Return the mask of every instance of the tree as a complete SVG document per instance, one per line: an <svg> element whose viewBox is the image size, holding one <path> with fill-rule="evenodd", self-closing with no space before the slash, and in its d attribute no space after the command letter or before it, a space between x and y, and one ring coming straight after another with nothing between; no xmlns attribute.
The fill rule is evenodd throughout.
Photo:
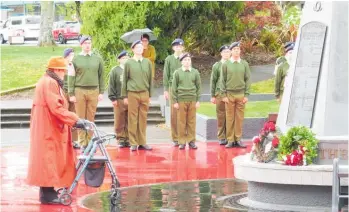
<svg viewBox="0 0 349 212"><path fill-rule="evenodd" d="M160 34L162 38L167 38L167 40L161 40L165 42L159 43L157 50L158 49L166 51L164 55L168 54L170 43L175 37L180 37L186 40L186 48L193 52L205 52L211 55L218 53L218 48L224 44L228 44L236 39L236 35L241 29L241 23L239 19L239 14L243 9L244 5L243 2L200 2L196 1L190 2L178 2L172 1L170 2L150 2L151 8L155 8L157 9L150 10L147 15L147 26L154 28L158 28L162 30Z"/></svg>
<svg viewBox="0 0 349 212"><path fill-rule="evenodd" d="M56 4L56 13L59 15L64 17L64 19L69 21L74 20L79 21L77 22L82 23L81 16L81 2L79 1L73 1L69 2L66 2L58 4Z"/></svg>
<svg viewBox="0 0 349 212"><path fill-rule="evenodd" d="M81 2L79 1L75 1L75 5L76 17L79 22L82 23L81 14Z"/></svg>
<svg viewBox="0 0 349 212"><path fill-rule="evenodd" d="M38 46L56 46L56 44L53 38L52 32L52 28L54 19L54 2L52 1L42 1L40 2L41 6L41 15L40 32L38 44Z"/></svg>
<svg viewBox="0 0 349 212"><path fill-rule="evenodd" d="M125 2L87 1L82 4L81 12L83 21L82 32L91 35L94 47L98 49L106 61L107 66L115 61L115 55L123 49L129 49L130 44L127 44L119 38L123 34L137 28L151 28L159 39L153 43L157 52L157 62L163 62L166 57L171 51L171 43L173 39L180 37L186 41L186 47L187 51L196 52L206 52L212 55L218 52L219 47L224 44L228 44L235 40L236 34L241 28L241 23L239 20L239 14L243 9L244 5L243 2L201 2L189 1L185 2L171 1L160 1L152 2L148 1L138 2Z"/></svg>

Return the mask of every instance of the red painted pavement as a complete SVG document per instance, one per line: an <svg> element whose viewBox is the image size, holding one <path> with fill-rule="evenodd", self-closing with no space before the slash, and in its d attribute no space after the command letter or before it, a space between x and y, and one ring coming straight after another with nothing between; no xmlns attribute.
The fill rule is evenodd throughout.
<svg viewBox="0 0 349 212"><path fill-rule="evenodd" d="M153 150L132 152L128 149L120 149L116 147L108 147L108 151L113 162L117 175L122 187L137 185L179 181L211 179L234 178L232 159L236 156L247 153L250 149L250 144L248 149L227 149L216 142L208 143L197 142L198 150L189 150L187 145L186 150L180 150L174 147L170 144L152 144ZM111 181L108 171L103 184L100 188L93 188L85 185L82 177L79 184L75 189L73 193L73 202L71 206L63 206L41 205L39 201L39 194L38 187L28 186L25 181L27 171L29 147L11 147L1 149L0 155L1 159L1 211L6 212L53 212L90 211L81 207L77 204L84 195L96 192L109 190Z"/></svg>

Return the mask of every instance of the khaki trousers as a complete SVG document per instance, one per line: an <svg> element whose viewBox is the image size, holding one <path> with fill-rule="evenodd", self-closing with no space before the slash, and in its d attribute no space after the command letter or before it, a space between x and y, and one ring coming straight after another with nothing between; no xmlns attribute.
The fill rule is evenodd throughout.
<svg viewBox="0 0 349 212"><path fill-rule="evenodd" d="M89 89L75 88L75 93L76 101L75 106L76 112L79 117L79 118L86 119L92 122L94 122L95 114L97 109L99 90L98 88L94 89ZM79 130L78 133L78 143L82 146L86 147L91 138L92 138L93 132L87 132L83 130Z"/></svg>
<svg viewBox="0 0 349 212"><path fill-rule="evenodd" d="M145 145L146 143L146 133L147 121L147 117L149 106L149 93L148 91L140 92L136 92L128 91L128 131L129 141L132 146L139 145Z"/></svg>
<svg viewBox="0 0 349 212"><path fill-rule="evenodd" d="M228 104L227 102L225 107L226 111L226 134L228 142L240 141L240 140L242 136L242 129L244 117L244 114L245 104L243 104L243 100L244 96L243 94L237 95L229 94L229 92L227 96L229 101Z"/></svg>
<svg viewBox="0 0 349 212"><path fill-rule="evenodd" d="M223 97L219 95L216 98L216 107L217 121L217 125L218 131L217 136L219 140L226 139L226 117L225 102L223 102Z"/></svg>
<svg viewBox="0 0 349 212"><path fill-rule="evenodd" d="M170 105L171 123L171 136L173 141L178 141L178 137L177 118L177 109L172 106L174 105L172 93L172 89L170 89L169 96Z"/></svg>
<svg viewBox="0 0 349 212"><path fill-rule="evenodd" d="M195 108L196 102L179 102L179 108L177 112L178 126L177 125L178 133L178 140L179 144L186 144L186 142L195 142L196 138L196 106Z"/></svg>
<svg viewBox="0 0 349 212"><path fill-rule="evenodd" d="M69 111L72 112L76 113L75 106L75 104L69 101L69 96L67 92L64 93L66 100L67 100L69 105L68 108ZM73 143L74 141L78 141L78 135L77 130L73 129L75 130L71 130L72 139Z"/></svg>
<svg viewBox="0 0 349 212"><path fill-rule="evenodd" d="M122 99L118 99L120 100L117 100L117 106L113 106L114 112L114 129L117 136L117 140L121 140L126 141L128 140L128 109L127 105L125 105Z"/></svg>

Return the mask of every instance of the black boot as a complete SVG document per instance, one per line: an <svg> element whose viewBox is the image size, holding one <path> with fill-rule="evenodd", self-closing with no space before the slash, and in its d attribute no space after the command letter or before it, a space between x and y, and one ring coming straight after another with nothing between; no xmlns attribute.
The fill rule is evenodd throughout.
<svg viewBox="0 0 349 212"><path fill-rule="evenodd" d="M127 143L123 140L120 140L119 143L119 148L123 148L127 147L126 144Z"/></svg>
<svg viewBox="0 0 349 212"><path fill-rule="evenodd" d="M226 139L221 139L220 141L219 139L219 144L222 145L226 145L228 143Z"/></svg>
<svg viewBox="0 0 349 212"><path fill-rule="evenodd" d="M227 148L231 148L235 147L235 143L233 142L228 142L228 144L224 146Z"/></svg>
<svg viewBox="0 0 349 212"><path fill-rule="evenodd" d="M174 147L178 147L179 145L178 141L173 141L173 145Z"/></svg>
<svg viewBox="0 0 349 212"><path fill-rule="evenodd" d="M235 147L240 148L246 148L246 145L242 144L241 141L235 141Z"/></svg>
<svg viewBox="0 0 349 212"><path fill-rule="evenodd" d="M145 144L146 145L139 145L138 149L143 150L152 150L152 149L149 145Z"/></svg>
<svg viewBox="0 0 349 212"><path fill-rule="evenodd" d="M40 190L39 195L41 204L61 204L59 199L58 196L57 192L55 191L53 187L40 187Z"/></svg>
<svg viewBox="0 0 349 212"><path fill-rule="evenodd" d="M188 145L190 149L197 149L197 147L195 143L195 141L191 141L191 143L190 141Z"/></svg>

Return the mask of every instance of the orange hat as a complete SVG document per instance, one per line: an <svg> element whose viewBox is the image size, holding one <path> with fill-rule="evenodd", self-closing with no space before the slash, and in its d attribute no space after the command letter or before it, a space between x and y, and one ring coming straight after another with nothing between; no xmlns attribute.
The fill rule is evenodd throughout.
<svg viewBox="0 0 349 212"><path fill-rule="evenodd" d="M47 68L50 69L61 69L65 70L67 69L67 65L65 59L62 57L51 57L49 61L48 62Z"/></svg>

